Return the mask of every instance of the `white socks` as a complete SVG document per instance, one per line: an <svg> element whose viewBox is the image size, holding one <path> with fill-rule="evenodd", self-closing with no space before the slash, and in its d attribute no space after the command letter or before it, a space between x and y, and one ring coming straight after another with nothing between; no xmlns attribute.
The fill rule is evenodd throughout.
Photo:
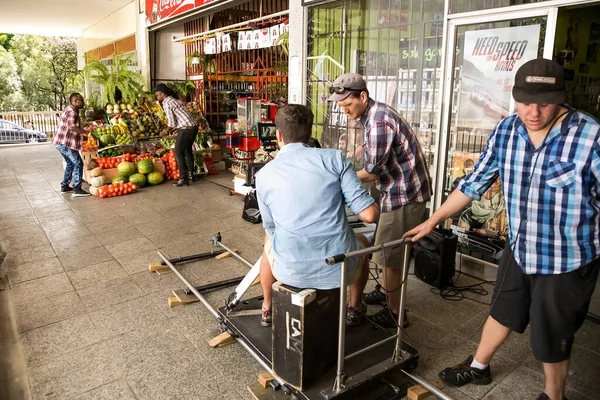
<svg viewBox="0 0 600 400"><path fill-rule="evenodd" d="M488 366L489 365L485 365L478 362L474 359L473 360L470 366L477 369L482 370L486 369Z"/></svg>

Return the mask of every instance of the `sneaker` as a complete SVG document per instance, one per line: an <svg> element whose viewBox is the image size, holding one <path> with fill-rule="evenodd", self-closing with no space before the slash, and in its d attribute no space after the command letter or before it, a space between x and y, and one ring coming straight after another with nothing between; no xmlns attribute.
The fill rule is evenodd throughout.
<svg viewBox="0 0 600 400"><path fill-rule="evenodd" d="M466 384L471 383L478 385L486 385L492 382L490 367L489 366L482 370L470 366L473 360L473 356L471 354L464 362L452 367L447 368L439 373L439 377L445 382L453 386L462 386Z"/></svg>
<svg viewBox="0 0 600 400"><path fill-rule="evenodd" d="M370 316L367 316L368 319L375 324L383 328L389 328L396 329L398 325L398 315L392 312L388 307L384 307L383 309L376 313ZM403 324L402 328L404 329L408 328L409 324L408 316L406 309L403 312Z"/></svg>
<svg viewBox="0 0 600 400"><path fill-rule="evenodd" d="M177 182L172 184L174 186L178 187L187 186L185 185L189 186L189 181L185 179L179 179Z"/></svg>
<svg viewBox="0 0 600 400"><path fill-rule="evenodd" d="M551 400L548 395L544 392L540 393L536 399L537 400ZM567 400L567 398L563 396L563 400Z"/></svg>
<svg viewBox="0 0 600 400"><path fill-rule="evenodd" d="M363 318L366 314L367 310L367 306L362 303L359 309L351 307L347 307L346 324L348 326L355 326L361 323Z"/></svg>
<svg viewBox="0 0 600 400"><path fill-rule="evenodd" d="M70 192L74 190L74 188L70 186L68 184L66 185L61 185L61 193L65 193Z"/></svg>
<svg viewBox="0 0 600 400"><path fill-rule="evenodd" d="M83 197L90 196L90 193L82 189L80 185L79 187L74 188L72 194L73 197Z"/></svg>
<svg viewBox="0 0 600 400"><path fill-rule="evenodd" d="M272 310L267 310L263 309L262 312L261 321L261 325L265 327L270 327L272 324Z"/></svg>
<svg viewBox="0 0 600 400"><path fill-rule="evenodd" d="M387 305L387 298L386 294L381 291L381 285L377 284L375 288L372 292L364 294L363 298L364 304L375 305Z"/></svg>

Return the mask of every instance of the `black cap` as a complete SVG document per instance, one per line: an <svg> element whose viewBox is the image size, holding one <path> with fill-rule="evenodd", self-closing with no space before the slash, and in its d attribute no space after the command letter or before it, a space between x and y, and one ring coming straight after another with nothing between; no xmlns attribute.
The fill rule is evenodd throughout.
<svg viewBox="0 0 600 400"><path fill-rule="evenodd" d="M167 85L163 83L160 83L155 87L154 92L161 92L167 94L168 94L170 90Z"/></svg>
<svg viewBox="0 0 600 400"><path fill-rule="evenodd" d="M514 101L527 104L563 104L566 99L566 95L563 68L555 61L539 58L527 62L520 67L516 73L515 78L515 83L512 90Z"/></svg>

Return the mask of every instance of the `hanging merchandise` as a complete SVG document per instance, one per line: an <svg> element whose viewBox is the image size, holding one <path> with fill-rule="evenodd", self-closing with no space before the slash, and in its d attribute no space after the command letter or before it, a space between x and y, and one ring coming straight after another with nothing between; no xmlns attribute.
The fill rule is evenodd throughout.
<svg viewBox="0 0 600 400"><path fill-rule="evenodd" d="M231 35L229 34L224 34L221 38L222 45L221 47L221 51L223 52L227 52L231 51Z"/></svg>
<svg viewBox="0 0 600 400"><path fill-rule="evenodd" d="M240 31L242 32L238 32L238 36L237 47L238 50L242 50L246 49L246 32Z"/></svg>
<svg viewBox="0 0 600 400"><path fill-rule="evenodd" d="M216 54L217 51L216 46L216 38L208 38L206 39L205 40L204 49L204 53L207 54Z"/></svg>
<svg viewBox="0 0 600 400"><path fill-rule="evenodd" d="M252 48L256 49L260 48L261 36L261 30L259 29L252 31L252 40L253 40L252 44Z"/></svg>
<svg viewBox="0 0 600 400"><path fill-rule="evenodd" d="M246 49L253 49L254 47L254 38L253 31L247 31L246 34L246 40L245 38L246 44Z"/></svg>
<svg viewBox="0 0 600 400"><path fill-rule="evenodd" d="M259 30L259 48L264 48L271 47L270 32L270 28L266 27Z"/></svg>
<svg viewBox="0 0 600 400"><path fill-rule="evenodd" d="M271 46L276 46L280 35L280 27L279 25L275 25L270 27L270 34Z"/></svg>

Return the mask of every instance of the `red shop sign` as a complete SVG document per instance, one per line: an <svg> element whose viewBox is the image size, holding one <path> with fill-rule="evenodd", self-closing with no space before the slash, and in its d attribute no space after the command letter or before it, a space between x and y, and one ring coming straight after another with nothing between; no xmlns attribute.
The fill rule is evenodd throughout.
<svg viewBox="0 0 600 400"><path fill-rule="evenodd" d="M146 0L145 5L146 3L146 23L148 26L191 10L195 8L204 6L206 4L213 2L217 0Z"/></svg>

